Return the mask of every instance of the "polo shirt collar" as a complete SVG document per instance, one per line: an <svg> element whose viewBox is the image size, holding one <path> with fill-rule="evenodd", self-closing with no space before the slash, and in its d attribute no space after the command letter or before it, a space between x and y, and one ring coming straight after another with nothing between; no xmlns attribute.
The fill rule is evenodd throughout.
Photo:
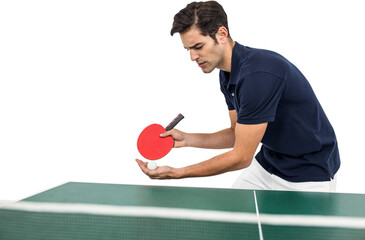
<svg viewBox="0 0 365 240"><path fill-rule="evenodd" d="M237 74L239 74L240 62L241 59L243 55L243 53L246 47L236 42L235 41L235 45L232 51L231 66L231 71L232 72L228 73L230 77L229 76L228 83L228 87L232 85L236 85L238 80Z"/></svg>

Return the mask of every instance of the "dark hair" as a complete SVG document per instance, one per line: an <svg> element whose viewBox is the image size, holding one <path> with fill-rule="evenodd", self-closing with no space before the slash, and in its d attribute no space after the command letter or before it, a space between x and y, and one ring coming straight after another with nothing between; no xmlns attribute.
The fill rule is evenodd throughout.
<svg viewBox="0 0 365 240"><path fill-rule="evenodd" d="M183 33L189 30L192 26L196 26L200 30L202 35L206 36L208 35L216 41L216 37L215 36L219 28L223 26L227 29L228 33L228 37L230 37L229 32L228 25L227 16L222 6L218 2L214 1L208 1L206 2L193 2L189 4L183 9L178 12L174 17L173 26L170 33L172 37L172 35L177 32L179 33Z"/></svg>

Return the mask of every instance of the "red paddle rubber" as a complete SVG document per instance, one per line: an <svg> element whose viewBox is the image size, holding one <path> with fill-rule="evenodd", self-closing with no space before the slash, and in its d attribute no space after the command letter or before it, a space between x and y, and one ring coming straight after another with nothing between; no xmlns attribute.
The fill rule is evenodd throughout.
<svg viewBox="0 0 365 240"><path fill-rule="evenodd" d="M172 148L174 144L174 139L170 136L162 138L160 134L166 131L161 125L157 124L152 124L147 127L143 130L138 138L137 142L137 146L138 150L143 157L150 160L156 160L161 158L168 154Z"/></svg>

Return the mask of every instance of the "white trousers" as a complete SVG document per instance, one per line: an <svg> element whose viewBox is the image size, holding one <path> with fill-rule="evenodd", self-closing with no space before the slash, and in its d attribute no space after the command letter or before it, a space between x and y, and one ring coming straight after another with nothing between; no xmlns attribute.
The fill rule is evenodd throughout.
<svg viewBox="0 0 365 240"><path fill-rule="evenodd" d="M232 186L232 188L243 189L268 190L300 191L323 192L336 192L336 184L337 180L336 175L332 181L314 182L290 182L283 179L273 174L268 173L257 161L255 158L254 158L250 166L244 170L237 179Z"/></svg>

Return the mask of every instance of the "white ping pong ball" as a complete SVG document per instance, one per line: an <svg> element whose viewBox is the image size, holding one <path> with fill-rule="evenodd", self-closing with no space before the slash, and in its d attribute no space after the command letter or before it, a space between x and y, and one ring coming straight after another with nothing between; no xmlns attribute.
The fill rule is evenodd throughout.
<svg viewBox="0 0 365 240"><path fill-rule="evenodd" d="M155 170L157 168L157 164L153 161L150 161L150 163L149 161L147 165L148 169L153 170Z"/></svg>

